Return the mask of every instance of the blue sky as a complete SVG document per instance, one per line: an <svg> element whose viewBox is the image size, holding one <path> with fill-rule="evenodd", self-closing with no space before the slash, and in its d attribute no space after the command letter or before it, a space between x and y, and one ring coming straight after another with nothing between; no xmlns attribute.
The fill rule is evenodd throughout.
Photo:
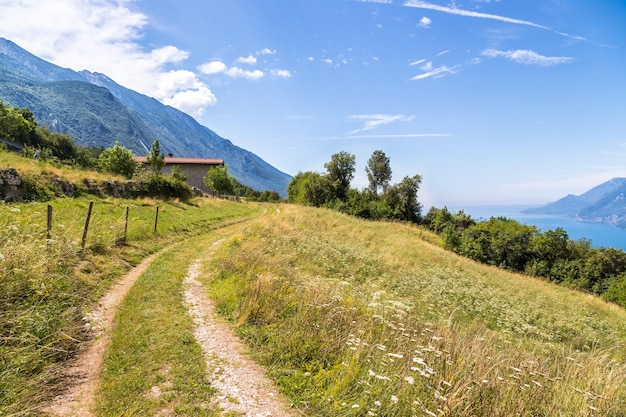
<svg viewBox="0 0 626 417"><path fill-rule="evenodd" d="M366 187L365 165L374 150L383 150L391 160L394 182L415 174L424 176L419 199L426 206L494 204L543 204L569 194L579 194L611 178L626 175L626 3L622 0L429 0L205 0L119 0L58 0L54 2L0 0L0 34L39 56L64 67L105 73L117 82L187 112L204 125L291 175L301 171L324 171L324 165L336 151L355 153L358 166L353 187Z"/></svg>

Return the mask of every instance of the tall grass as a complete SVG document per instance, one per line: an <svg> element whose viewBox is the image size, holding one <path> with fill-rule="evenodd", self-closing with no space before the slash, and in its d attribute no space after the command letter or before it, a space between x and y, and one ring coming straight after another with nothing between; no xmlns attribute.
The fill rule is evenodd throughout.
<svg viewBox="0 0 626 417"><path fill-rule="evenodd" d="M53 200L53 222L50 241L47 237L46 224L47 203L0 204L0 415L27 415L36 414L43 401L52 396L62 382L59 378L59 369L67 359L73 356L81 342L88 338L83 318L97 299L106 292L115 280L144 257L173 242L204 233L218 227L257 215L263 208L252 204L247 205L209 199L195 200L192 204L180 203L176 201L96 199L84 253L81 246L89 199L66 199ZM126 206L130 208L127 243L122 244ZM154 232L156 206L160 207L158 229Z"/></svg>
<svg viewBox="0 0 626 417"><path fill-rule="evenodd" d="M308 415L363 416L427 416L619 416L626 415L626 335L624 311L594 298L530 278L479 265L438 248L418 238L426 233L413 227L360 221L331 212L284 206L280 215L268 218L224 245L208 272L212 295L218 302L218 310L232 321L293 402L305 408Z"/></svg>

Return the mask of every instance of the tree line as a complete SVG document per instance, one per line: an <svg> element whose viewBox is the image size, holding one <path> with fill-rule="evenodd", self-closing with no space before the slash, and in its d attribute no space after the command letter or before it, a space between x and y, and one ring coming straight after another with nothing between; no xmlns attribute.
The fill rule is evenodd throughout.
<svg viewBox="0 0 626 417"><path fill-rule="evenodd" d="M300 172L293 177L287 188L287 198L289 202L299 204L333 209L358 217L375 220L402 220L416 223L420 221L422 207L418 200L418 193L422 179L421 175L405 176L400 183L391 185L392 172L389 159L383 151L377 149L368 161L366 171L370 187L360 190L350 186L356 170L356 157L348 152L342 151L331 156L331 160L324 165L325 173L311 172Z"/></svg>

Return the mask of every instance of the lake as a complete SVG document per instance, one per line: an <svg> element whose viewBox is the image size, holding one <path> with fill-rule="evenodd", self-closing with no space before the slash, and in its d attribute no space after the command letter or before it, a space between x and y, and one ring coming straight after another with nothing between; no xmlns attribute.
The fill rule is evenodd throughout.
<svg viewBox="0 0 626 417"><path fill-rule="evenodd" d="M496 217L503 216L507 218L515 220L523 224L534 225L543 232L561 227L567 232L570 239L577 240L582 238L589 239L593 247L612 247L626 251L626 230L604 224L583 222L577 221L573 219L542 214L533 214L521 213L524 209L537 206L475 206L448 208L451 212L455 213L462 209L466 213L476 220L487 220L491 217Z"/></svg>

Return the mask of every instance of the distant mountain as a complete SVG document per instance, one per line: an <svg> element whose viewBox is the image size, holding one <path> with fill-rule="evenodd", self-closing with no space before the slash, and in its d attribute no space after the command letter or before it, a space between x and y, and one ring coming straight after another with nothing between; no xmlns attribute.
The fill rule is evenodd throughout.
<svg viewBox="0 0 626 417"><path fill-rule="evenodd" d="M626 229L626 178L614 178L602 184L601 184L578 196L574 195L569 195L561 199L543 206L524 210L525 213L538 214L547 214L574 218L581 221L605 223L614 226Z"/></svg>
<svg viewBox="0 0 626 417"><path fill-rule="evenodd" d="M198 123L190 116L172 107L164 105L156 100L119 85L105 75L86 71L78 72L51 64L31 54L10 41L0 37L0 100L13 106L28 107L34 114L40 124L46 126L52 131L70 134L79 145L111 147L116 140L139 156L145 155L153 141L158 138L164 153L171 153L178 157L222 158L228 166L230 173L242 183L260 191L267 190L277 191L284 196L291 177L272 166L253 153L239 147Z"/></svg>

